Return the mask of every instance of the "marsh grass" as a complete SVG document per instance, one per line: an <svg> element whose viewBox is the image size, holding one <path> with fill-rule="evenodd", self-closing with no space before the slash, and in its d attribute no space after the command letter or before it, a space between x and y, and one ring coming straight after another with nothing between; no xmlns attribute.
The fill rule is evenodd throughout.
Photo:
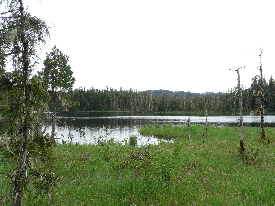
<svg viewBox="0 0 275 206"><path fill-rule="evenodd" d="M146 126L147 131L152 135L160 134L163 138L175 138L174 143L161 143L157 145L152 145L137 147L122 145L109 141L102 145L72 145L66 144L57 146L57 157L56 174L58 178L58 183L52 192L50 202L47 198L39 205L274 205L275 200L274 191L275 179L274 170L275 166L274 153L274 141L268 144L259 141L259 129L252 127L244 127L244 136L246 148L246 156L241 156L238 150L239 144L239 127L209 127L208 138L202 143L201 134L206 131L203 125L191 125L192 142L187 140L187 127L167 125ZM8 192L8 179L3 175L11 170L13 163L12 158L2 151L1 156L0 197L5 199ZM24 198L26 205L35 205L35 196L28 194L28 198ZM268 138L274 136L274 128L266 128Z"/></svg>

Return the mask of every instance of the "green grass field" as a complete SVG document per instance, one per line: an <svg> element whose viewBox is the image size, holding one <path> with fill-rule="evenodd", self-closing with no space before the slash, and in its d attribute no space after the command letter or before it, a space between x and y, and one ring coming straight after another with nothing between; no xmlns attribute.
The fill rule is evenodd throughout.
<svg viewBox="0 0 275 206"><path fill-rule="evenodd" d="M57 145L56 150L57 159L55 169L55 173L58 178L55 187L51 190L51 194L38 194L30 189L24 196L24 205L109 205L245 205L275 205L275 128L266 128L267 139L271 139L269 144L259 140L259 128L253 127L244 127L245 146L246 150L244 155L239 155L239 127L209 127L208 137L203 140L202 135L205 131L205 127L201 125L191 125L191 141L187 140L187 126L158 125L154 126L147 126L141 129L141 133L145 135L155 135L167 139L174 139L174 143L162 143L155 145L136 147L128 145L124 146L109 142L102 145ZM0 169L0 205L8 204L9 182L7 175L13 168L13 158L5 152L1 150L0 155L1 162Z"/></svg>

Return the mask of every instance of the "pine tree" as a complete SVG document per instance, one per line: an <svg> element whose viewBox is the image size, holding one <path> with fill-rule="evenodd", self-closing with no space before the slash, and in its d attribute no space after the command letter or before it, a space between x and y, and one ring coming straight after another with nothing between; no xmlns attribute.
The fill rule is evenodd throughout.
<svg viewBox="0 0 275 206"><path fill-rule="evenodd" d="M51 142L47 136L42 131L42 125L40 121L46 108L46 103L49 99L47 93L42 86L42 82L34 75L34 67L37 60L37 46L44 43L49 34L48 28L45 22L36 17L31 16L25 9L22 0L5 0L0 3L5 4L4 12L1 13L0 20L0 44L1 42L0 53L1 69L2 75L1 80L2 96L5 100L4 110L2 120L1 134L7 135L9 140L9 150L17 159L17 166L12 176L11 185L12 205L23 205L23 195L31 182L36 182L38 186L33 188L34 191L27 192L34 192L43 189L48 190L54 180L54 176L52 170L53 151ZM10 73L4 71L9 66ZM11 61L12 65L8 64L7 61Z"/></svg>
<svg viewBox="0 0 275 206"><path fill-rule="evenodd" d="M76 79L73 76L73 72L68 62L70 57L64 55L55 45L52 50L45 58L43 71L39 74L44 83L45 87L49 92L51 99L50 104L53 111L52 120L52 134L51 136L54 141L55 132L56 114L57 106L61 107L66 104L66 99L64 96L72 87Z"/></svg>

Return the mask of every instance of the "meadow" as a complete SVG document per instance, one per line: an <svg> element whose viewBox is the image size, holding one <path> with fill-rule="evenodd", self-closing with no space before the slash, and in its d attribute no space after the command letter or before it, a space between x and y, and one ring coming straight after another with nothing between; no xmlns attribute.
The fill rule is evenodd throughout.
<svg viewBox="0 0 275 206"><path fill-rule="evenodd" d="M269 142L260 140L260 129L256 127L244 127L245 153L241 155L239 151L239 127L219 127L209 126L207 136L202 134L206 132L204 125L190 125L191 141L188 140L188 130L186 126L157 125L143 127L140 131L144 135L153 135L166 139L173 139L174 143L167 143L163 142L157 145L135 146L118 144L112 141L106 142L99 145L84 145L62 144L56 146L56 162L54 168L56 180L55 186L50 190L50 194L36 192L29 189L24 196L24 205L127 205L275 205L275 128L267 127L266 134ZM0 168L0 205L5 205L9 203L9 174L14 167L14 158L2 148L0 152L1 163Z"/></svg>

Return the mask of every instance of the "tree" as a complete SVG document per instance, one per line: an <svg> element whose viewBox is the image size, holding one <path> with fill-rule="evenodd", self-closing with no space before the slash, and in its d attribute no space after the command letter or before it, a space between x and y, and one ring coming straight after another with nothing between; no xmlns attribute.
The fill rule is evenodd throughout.
<svg viewBox="0 0 275 206"><path fill-rule="evenodd" d="M35 65L37 61L37 46L44 43L49 35L48 27L45 22L36 17L31 16L25 9L22 0L4 0L0 3L6 2L6 6L0 16L0 57L2 78L1 79L1 86L5 99L5 111L3 112L1 133L8 136L12 155L13 153L17 158L17 167L13 173L12 178L12 204L17 206L22 204L24 192L31 180L36 183L37 189L42 188L45 182L47 188L53 180L50 166L51 152L52 150L51 143L42 131L42 126L39 121L43 116L46 106L44 102L48 102L48 96L42 85L41 81L33 74ZM11 73L7 73L5 69L10 66ZM13 64L9 64L10 60Z"/></svg>
<svg viewBox="0 0 275 206"><path fill-rule="evenodd" d="M44 82L46 90L47 89L51 97L50 106L53 111L52 120L52 134L51 136L54 141L55 132L56 116L56 111L58 107L61 107L67 104L65 96L68 91L72 88L76 78L72 77L73 73L69 64L68 65L69 57L65 55L55 46L54 46L51 52L47 54L44 62L44 66L43 70L40 75Z"/></svg>
<svg viewBox="0 0 275 206"><path fill-rule="evenodd" d="M260 120L261 132L261 136L262 140L265 140L265 136L264 121L264 116L265 106L264 108L265 102L264 85L264 80L262 72L262 59L261 61L262 55L262 49L260 49L260 56L259 54L260 60L260 65L259 67L260 75L256 75L254 79L259 81L259 89L257 90L253 90L253 95L259 97L260 106L259 106L258 110L260 113Z"/></svg>
<svg viewBox="0 0 275 206"><path fill-rule="evenodd" d="M267 96L268 108L270 112L275 112L275 82L272 76L271 76L269 80L268 87L268 91L266 92L268 92Z"/></svg>
<svg viewBox="0 0 275 206"><path fill-rule="evenodd" d="M240 152L243 153L245 152L244 142L243 133L243 117L242 112L243 114L243 110L242 93L240 83L240 75L239 70L242 68L239 68L235 70L237 73L238 79L237 94L239 101L239 105L240 121L239 119L240 127Z"/></svg>

